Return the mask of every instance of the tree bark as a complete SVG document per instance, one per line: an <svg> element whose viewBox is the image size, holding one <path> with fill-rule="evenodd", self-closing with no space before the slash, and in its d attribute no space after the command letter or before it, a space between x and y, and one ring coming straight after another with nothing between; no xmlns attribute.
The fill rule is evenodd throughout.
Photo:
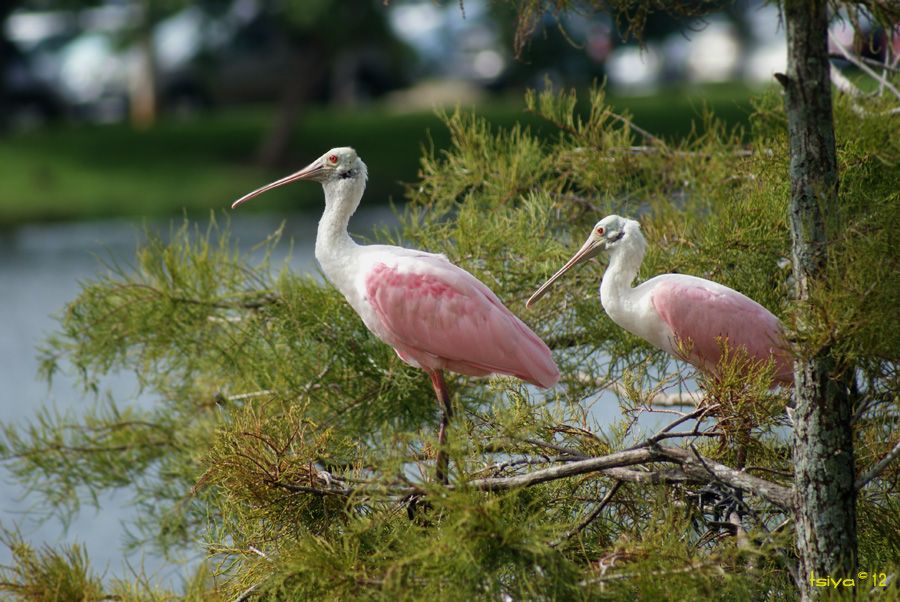
<svg viewBox="0 0 900 602"><path fill-rule="evenodd" d="M855 576L857 544L855 510L855 474L852 429L852 404L845 381L848 370L843 371L827 346L798 359L795 364L795 392L797 407L794 416L795 513L801 596L803 600L817 599L825 590L814 586L811 577L851 578ZM827 2L823 0L785 0L784 11L788 44L787 74L776 76L784 88L790 147L790 215L793 262L797 302L806 306L814 283L824 277L828 251L828 232L838 224L838 181L827 46Z"/></svg>

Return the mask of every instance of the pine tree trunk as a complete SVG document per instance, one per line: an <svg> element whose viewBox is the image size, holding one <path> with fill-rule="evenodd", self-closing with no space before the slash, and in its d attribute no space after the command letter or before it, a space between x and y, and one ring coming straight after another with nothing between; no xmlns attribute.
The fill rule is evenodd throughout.
<svg viewBox="0 0 900 602"><path fill-rule="evenodd" d="M852 404L840 369L828 348L822 348L810 357L800 358L795 365L795 393L796 399L794 452L796 503L795 514L801 595L804 600L817 599L827 588L814 587L811 576L841 579L854 576L856 566L855 473L851 424ZM827 47L827 4L825 0L786 0L784 10L788 44L787 75L776 76L784 87L790 146L790 215L793 249L793 266L798 302L803 303L809 299L811 285L824 274L828 250L827 233L837 225L838 182Z"/></svg>

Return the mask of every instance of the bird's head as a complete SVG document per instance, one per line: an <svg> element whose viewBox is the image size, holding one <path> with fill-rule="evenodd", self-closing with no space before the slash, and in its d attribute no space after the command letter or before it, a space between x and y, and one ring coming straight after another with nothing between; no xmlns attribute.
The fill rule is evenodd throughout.
<svg viewBox="0 0 900 602"><path fill-rule="evenodd" d="M296 181L307 180L319 182L327 186L343 182L364 183L367 178L367 168L352 147L338 147L330 150L304 168L292 174L257 189L243 196L232 204L232 209L253 198L267 191Z"/></svg>
<svg viewBox="0 0 900 602"><path fill-rule="evenodd" d="M604 251L613 254L637 244L641 250L639 255L642 259L645 243L640 231L640 225L637 221L621 217L617 215L609 215L596 223L586 241L575 255L541 286L527 301L526 308L530 306L544 295L552 284L571 269Z"/></svg>

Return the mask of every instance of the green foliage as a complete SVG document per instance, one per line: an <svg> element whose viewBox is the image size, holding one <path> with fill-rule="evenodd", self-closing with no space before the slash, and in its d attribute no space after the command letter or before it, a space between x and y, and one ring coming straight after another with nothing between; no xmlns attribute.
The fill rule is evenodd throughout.
<svg viewBox="0 0 900 602"><path fill-rule="evenodd" d="M13 565L0 568L0 593L9 595L8 599L39 602L55 601L78 602L102 602L112 600L126 600L130 602L165 602L177 600L192 602L219 602L223 600L208 563L201 563L193 574L185 580L183 590L179 595L153 586L146 575L133 569L134 576L131 580L112 578L105 587L102 578L91 569L85 550L78 543L58 549L47 546L36 551L17 533L5 529L0 535L0 542L13 552Z"/></svg>
<svg viewBox="0 0 900 602"><path fill-rule="evenodd" d="M549 13L556 17L568 12L608 12L615 18L617 27L624 39L633 36L641 39L648 19L652 14L662 12L672 16L687 17L700 17L728 4L723 0L541 0L510 0L517 13L517 28L515 36L515 46L517 53L521 53L544 16Z"/></svg>
<svg viewBox="0 0 900 602"><path fill-rule="evenodd" d="M499 128L460 110L444 116L452 140L447 150L426 150L397 234L381 233L378 238L441 252L485 282L551 345L564 376L559 387L542 392L509 378L451 378L456 414L448 433L451 487L433 483L436 409L428 380L373 337L334 288L263 262L250 266L215 220L204 232L183 224L164 241L152 235L131 266L112 266L67 307L44 355L47 374L72 366L90 391L102 374L132 370L158 404L139 413L120 401L99 403L82 417L43 414L27 429L4 428L0 451L17 476L62 515L75 510L72 500L129 483L143 511L134 538L173 554L193 539L205 540L210 563L192 583L198 600L249 592L261 599L478 600L498 599L793 600L790 576L792 529L786 510L749 494L742 496L712 477L690 478L658 460L622 473L591 471L526 487L488 491L476 482L521 475L627 449L657 431L651 400L656 393L699 388L706 398L701 422L687 439L702 456L785 486L792 472L783 410L787 393L767 389L772 366L749 366L739 353L728 354L717 379L706 379L615 326L602 312L596 292L600 269L583 268L529 311L523 302L579 245L597 219L611 212L638 217L651 245L640 278L672 270L708 277L744 292L784 318L798 355L829 343L859 375L857 436L861 469L883 457L896 438L897 344L893 322L900 283L892 251L897 205L896 139L886 135L874 114L862 117L837 104L844 220L835 240L832 279L815 298L816 312L802 312L789 299L786 144L780 102L774 95L760 100L750 141L710 117L684 142L667 142L641 131L607 105L602 89L594 89L583 112L570 92L529 94L528 111L545 122L540 131L526 126ZM864 489L859 506L861 562L888 571L896 566L897 470L894 466ZM623 418L603 422L596 415L614 384ZM743 511L742 532L735 537L722 503L737 504ZM15 568L28 579L44 570L22 556ZM810 313L817 318L796 337L795 320ZM62 554L67 571L79 574L80 560ZM264 252L277 243L278 233L262 244Z"/></svg>
<svg viewBox="0 0 900 602"><path fill-rule="evenodd" d="M38 601L50 600L95 601L101 599L102 589L100 579L89 571L88 561L82 547L76 544L60 551L50 548L36 550L30 546L16 533L5 531L2 535L2 543L12 551L14 565L0 569L0 590L14 594L19 600Z"/></svg>
<svg viewBox="0 0 900 602"><path fill-rule="evenodd" d="M550 15L557 18L566 13L584 14L597 13L608 13L615 19L617 28L623 38L633 37L642 40L650 18L661 14L671 17L685 19L701 19L708 14L726 9L730 3L725 0L507 0L516 13L516 28L514 44L517 54L521 54L545 16ZM893 27L900 18L900 4L880 0L830 0L829 5L833 14L841 15L853 25L856 31L866 30L859 23L872 20L886 28ZM785 0L789 2L805 0Z"/></svg>

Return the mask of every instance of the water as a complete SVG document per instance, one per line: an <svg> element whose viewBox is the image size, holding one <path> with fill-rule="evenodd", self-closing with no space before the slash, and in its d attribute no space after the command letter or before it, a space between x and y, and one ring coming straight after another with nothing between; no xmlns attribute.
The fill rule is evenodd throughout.
<svg viewBox="0 0 900 602"><path fill-rule="evenodd" d="M110 257L129 263L143 237L144 225L137 221L107 220L66 224L30 225L0 233L0 410L3 423L26 425L40 408L48 406L77 413L93 400L81 392L75 379L65 374L54 377L52 389L38 378L37 346L57 327L53 315L80 292L79 283L90 279L104 269L97 257ZM123 557L124 524L133 514L129 491L117 491L101 496L98 510L86 504L66 529L57 519L45 520L35 509L37 498L28 495L0 464L0 524L7 528L17 526L27 541L35 546L79 542L85 546L95 570L110 576L129 576L131 567L143 567L147 573L175 586L179 581L177 570L155 555ZM293 240L289 263L295 272L314 272L315 264L313 253L317 215L265 216L244 213L233 216L230 229L243 250L248 250L276 230L285 218L285 234L274 255L274 265L280 266ZM369 234L375 226L396 224L396 219L387 207L361 210L351 223L353 233ZM150 398L136 396L137 387L131 375L115 375L101 383L118 400L136 399L135 404L150 404ZM0 545L0 566L11 562L9 550ZM150 229L168 233L169 221L150 224ZM199 558L203 551L198 547L186 555Z"/></svg>

